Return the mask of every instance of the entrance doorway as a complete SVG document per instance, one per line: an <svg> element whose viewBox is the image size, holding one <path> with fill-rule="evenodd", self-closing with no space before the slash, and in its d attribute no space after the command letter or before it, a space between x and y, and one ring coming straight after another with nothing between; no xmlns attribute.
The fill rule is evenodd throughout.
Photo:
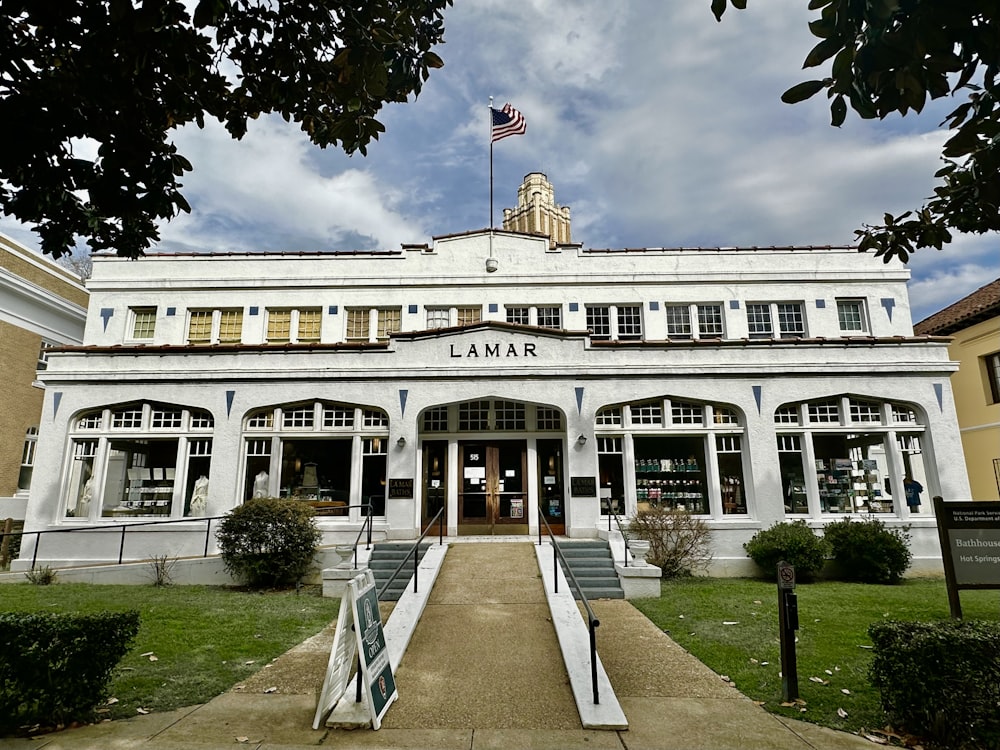
<svg viewBox="0 0 1000 750"><path fill-rule="evenodd" d="M459 442L459 462L460 490L458 501L460 535L528 534L528 496L526 484L526 441L522 440Z"/></svg>

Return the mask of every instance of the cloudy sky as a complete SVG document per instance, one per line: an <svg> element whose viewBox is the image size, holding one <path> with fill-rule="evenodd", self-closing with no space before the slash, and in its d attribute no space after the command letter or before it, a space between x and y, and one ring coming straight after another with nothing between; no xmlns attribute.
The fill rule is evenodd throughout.
<svg viewBox="0 0 1000 750"><path fill-rule="evenodd" d="M716 22L706 0L666 3L661 0L458 0L446 14L446 43L437 49L446 67L433 73L419 99L382 110L387 131L365 158L312 147L296 127L279 120L258 120L241 142L233 142L219 125L179 132L176 143L196 168L185 180L185 194L194 210L163 227L161 250L324 250L386 248L489 225L489 96L498 108L509 100L527 119L527 134L500 141L494 148L496 225L526 172L544 171L555 186L557 202L573 207L573 239L590 247L850 244L862 223L879 221L883 213L918 207L933 188L943 134L938 125L955 101L936 102L920 116L864 123L851 116L841 129L830 128L826 97L789 107L778 100L786 87L815 76L799 68L813 41L805 25L812 16L804 2L761 3ZM922 250L911 260L911 300L917 321L1000 276L1000 236L960 237L944 251ZM4 219L1 230L34 248L35 236Z"/></svg>

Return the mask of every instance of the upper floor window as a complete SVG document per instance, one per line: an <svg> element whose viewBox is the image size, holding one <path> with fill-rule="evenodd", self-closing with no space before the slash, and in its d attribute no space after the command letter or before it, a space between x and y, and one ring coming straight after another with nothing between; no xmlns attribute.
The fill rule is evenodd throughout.
<svg viewBox="0 0 1000 750"><path fill-rule="evenodd" d="M506 322L523 325L530 325L547 328L556 329L562 329L562 311L560 306L507 306L505 311L506 315Z"/></svg>
<svg viewBox="0 0 1000 750"><path fill-rule="evenodd" d="M709 337L719 337L723 336L722 309L721 305L713 304L667 304L665 308L668 338L675 339L687 339Z"/></svg>
<svg viewBox="0 0 1000 750"><path fill-rule="evenodd" d="M321 321L321 312L320 308L298 309L277 309L267 308L267 334L266 339L268 343L314 343L320 341Z"/></svg>
<svg viewBox="0 0 1000 750"><path fill-rule="evenodd" d="M587 327L593 340L637 340L642 338L642 311L640 305L587 305L586 310Z"/></svg>
<svg viewBox="0 0 1000 750"><path fill-rule="evenodd" d="M130 325L131 334L131 338L137 340L149 340L153 339L155 331L156 313L156 309L152 307L130 308L131 326Z"/></svg>
<svg viewBox="0 0 1000 750"><path fill-rule="evenodd" d="M426 313L427 329L443 328L453 326L459 326L470 325L481 322L481 306L462 306L454 307L427 308Z"/></svg>
<svg viewBox="0 0 1000 750"><path fill-rule="evenodd" d="M188 344L203 345L217 343L239 343L242 339L243 309L216 309L214 310L193 310L189 311Z"/></svg>
<svg viewBox="0 0 1000 750"><path fill-rule="evenodd" d="M38 432L38 428L33 426L27 429L24 443L17 488L20 490L27 490L30 486L31 479L35 457L36 447Z"/></svg>
<svg viewBox="0 0 1000 750"><path fill-rule="evenodd" d="M996 352L983 357L984 361L989 389L989 396L992 403L1000 403L1000 352Z"/></svg>
<svg viewBox="0 0 1000 750"><path fill-rule="evenodd" d="M837 309L839 326L840 332L851 333L865 333L868 329L864 300L858 299L837 299Z"/></svg>
<svg viewBox="0 0 1000 750"><path fill-rule="evenodd" d="M787 302L785 303L750 303L746 304L748 327L749 338L797 338L805 335L805 322L802 302ZM774 321L777 321L777 330L775 330Z"/></svg>
<svg viewBox="0 0 1000 750"><path fill-rule="evenodd" d="M347 310L347 326L346 337L348 341L384 341L388 339L390 334L401 331L401 309L397 308L353 308Z"/></svg>

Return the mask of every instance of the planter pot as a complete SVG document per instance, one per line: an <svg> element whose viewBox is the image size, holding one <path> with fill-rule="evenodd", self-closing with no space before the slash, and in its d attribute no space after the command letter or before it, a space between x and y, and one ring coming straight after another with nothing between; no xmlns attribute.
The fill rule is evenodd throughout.
<svg viewBox="0 0 1000 750"><path fill-rule="evenodd" d="M628 545L633 557L632 565L637 566L645 566L648 564L646 560L650 547L650 543L645 540L630 540Z"/></svg>

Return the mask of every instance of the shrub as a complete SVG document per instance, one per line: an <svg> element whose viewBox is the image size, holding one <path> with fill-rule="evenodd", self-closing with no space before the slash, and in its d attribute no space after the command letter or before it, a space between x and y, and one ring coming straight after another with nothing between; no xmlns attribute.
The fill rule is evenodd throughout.
<svg viewBox="0 0 1000 750"><path fill-rule="evenodd" d="M750 558L759 565L770 578L776 578L777 563L784 561L795 567L797 580L808 581L823 567L825 559L829 553L829 545L827 541L819 537L806 525L805 521L800 521L776 523L768 529L759 531L743 546Z"/></svg>
<svg viewBox="0 0 1000 750"><path fill-rule="evenodd" d="M93 709L105 699L114 668L128 650L139 629L139 614L135 611L89 614L23 613L0 613L0 733L8 734L39 724L49 726L65 724L73 720L86 721L93 719Z"/></svg>
<svg viewBox="0 0 1000 750"><path fill-rule="evenodd" d="M937 745L958 750L962 748L998 748L1000 742L1000 623L978 621L948 621L929 623L888 621L873 624L868 631L874 645L871 682L880 692L882 706L896 727L931 740Z"/></svg>
<svg viewBox="0 0 1000 750"><path fill-rule="evenodd" d="M908 529L888 529L882 521L876 518L856 522L846 518L826 525L823 537L830 543L836 566L837 576L845 580L869 583L892 584L900 582L912 559L910 550Z"/></svg>
<svg viewBox="0 0 1000 750"><path fill-rule="evenodd" d="M178 560L175 556L172 558L165 554L163 555L153 556L149 561L151 584L156 587L165 587L173 584L173 578L172 571Z"/></svg>
<svg viewBox="0 0 1000 750"><path fill-rule="evenodd" d="M271 587L296 583L306 572L312 563L321 535L314 522L312 507L295 500L274 498L255 498L234 509L222 521L217 532L221 555L228 571L253 588Z"/></svg>
<svg viewBox="0 0 1000 750"><path fill-rule="evenodd" d="M705 568L710 560L710 532L706 523L689 512L660 507L653 507L648 509L640 510L630 519L629 536L648 541L651 547L647 558L648 562L661 568L664 579L690 575L697 570Z"/></svg>
<svg viewBox="0 0 1000 750"><path fill-rule="evenodd" d="M49 585L55 583L57 579L57 571L49 566L37 567L25 572L25 576L28 581L35 585Z"/></svg>

